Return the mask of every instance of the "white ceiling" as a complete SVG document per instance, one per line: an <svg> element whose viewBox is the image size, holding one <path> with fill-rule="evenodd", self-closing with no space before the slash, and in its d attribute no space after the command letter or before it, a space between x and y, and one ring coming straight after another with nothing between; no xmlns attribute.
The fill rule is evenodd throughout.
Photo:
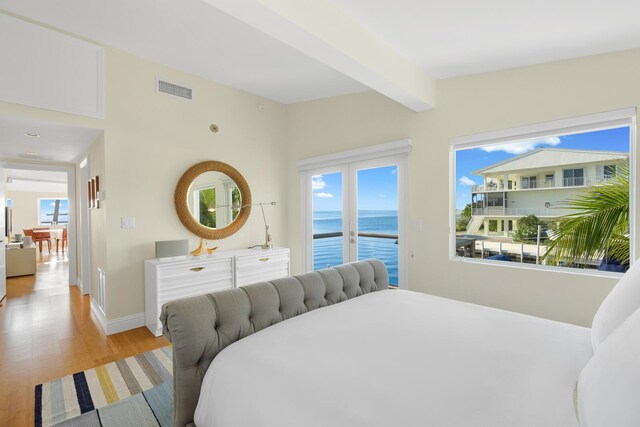
<svg viewBox="0 0 640 427"><path fill-rule="evenodd" d="M354 46L368 39L372 47L379 42L407 60L429 79L450 77L640 47L640 0L547 0L525 1L501 0L330 0L307 3L243 0L234 7L253 11L257 4L267 7L282 5L321 20L324 15L314 13L327 5L337 7L353 24L352 40L347 40L348 33L339 33L344 44ZM283 103L291 103L366 90L370 81L354 73L349 77L335 70L340 68L300 44L278 41L257 24L222 12L223 5L235 2L225 0L0 0L1 9L176 68ZM371 69L355 60L354 67L361 65L365 76L384 74L384 70ZM376 63L392 67L396 61L380 49L381 60ZM337 28L331 18L322 23L329 33ZM356 31L356 23L374 37L369 39ZM315 32L299 22L293 22L307 35ZM402 87L402 81L383 81L380 87L390 84ZM326 38L315 45L322 48ZM346 52L336 51L337 58Z"/></svg>
<svg viewBox="0 0 640 427"><path fill-rule="evenodd" d="M0 0L0 8L92 40L116 48L270 99L285 103L291 103L366 90L366 87L300 52L223 13L201 0Z"/></svg>
<svg viewBox="0 0 640 427"><path fill-rule="evenodd" d="M5 169L6 181L6 191L50 192L63 193L67 193L67 175L65 172L31 170Z"/></svg>
<svg viewBox="0 0 640 427"><path fill-rule="evenodd" d="M424 69L430 76L437 79L508 68L640 47L640 0L545 0L525 1L503 0L376 0L329 0L362 26L369 30L407 59Z"/></svg>
<svg viewBox="0 0 640 427"><path fill-rule="evenodd" d="M82 154L85 153L101 132L101 130L55 124L46 122L9 116L0 116L0 157L10 159L17 159L21 158L65 162L77 162ZM29 137L24 133L34 133L40 135L39 137Z"/></svg>

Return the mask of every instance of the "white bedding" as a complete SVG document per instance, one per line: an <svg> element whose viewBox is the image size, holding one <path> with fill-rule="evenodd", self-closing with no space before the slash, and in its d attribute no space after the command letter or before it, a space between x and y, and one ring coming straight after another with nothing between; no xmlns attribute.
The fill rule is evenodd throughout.
<svg viewBox="0 0 640 427"><path fill-rule="evenodd" d="M592 355L590 329L407 291L392 290L373 293L289 319L234 343L218 355L205 375L195 418L197 427L357 427L423 426L430 427L578 427L573 405L573 391L580 371Z"/></svg>

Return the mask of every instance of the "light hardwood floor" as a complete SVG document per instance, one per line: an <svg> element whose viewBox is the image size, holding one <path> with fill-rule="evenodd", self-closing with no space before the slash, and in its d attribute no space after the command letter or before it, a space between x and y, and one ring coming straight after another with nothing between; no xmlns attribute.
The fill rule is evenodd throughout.
<svg viewBox="0 0 640 427"><path fill-rule="evenodd" d="M62 254L47 254L46 249L39 259L37 275L7 279L7 297L0 308L0 426L34 426L34 385L106 363L167 345L168 341L163 338L155 338L145 327L109 336L103 333L96 319L91 315L89 296L82 296L77 286L67 286L67 264Z"/></svg>

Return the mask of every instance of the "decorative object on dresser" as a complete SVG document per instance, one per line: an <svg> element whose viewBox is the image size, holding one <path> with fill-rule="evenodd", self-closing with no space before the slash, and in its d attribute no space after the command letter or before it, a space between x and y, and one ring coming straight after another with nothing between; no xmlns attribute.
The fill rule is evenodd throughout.
<svg viewBox="0 0 640 427"><path fill-rule="evenodd" d="M202 255L204 246L204 240L201 238L199 242L199 243L198 247L189 253L193 256L198 256Z"/></svg>
<svg viewBox="0 0 640 427"><path fill-rule="evenodd" d="M251 208L251 194L249 186L243 176L233 167L225 163L217 161L204 161L189 168L178 181L174 195L175 209L182 224L190 231L201 238L215 240L227 237L238 231L245 223L249 216Z"/></svg>
<svg viewBox="0 0 640 427"><path fill-rule="evenodd" d="M189 252L187 239L180 239L182 240L159 241L155 241L155 258L179 257L187 256Z"/></svg>
<svg viewBox="0 0 640 427"><path fill-rule="evenodd" d="M200 257L187 257L183 259L154 259L145 261L145 318L148 329L156 336L162 335L162 326L159 319L161 306L170 301L208 293L223 289L239 287L258 282L273 280L289 276L289 248L273 248L271 249L246 249L217 251L212 255L204 255Z"/></svg>

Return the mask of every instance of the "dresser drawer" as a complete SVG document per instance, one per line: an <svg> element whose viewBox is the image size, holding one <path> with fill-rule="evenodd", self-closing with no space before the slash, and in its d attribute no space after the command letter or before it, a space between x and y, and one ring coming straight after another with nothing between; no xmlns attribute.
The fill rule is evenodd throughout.
<svg viewBox="0 0 640 427"><path fill-rule="evenodd" d="M236 257L236 286L244 286L249 284L281 278L289 276L289 253L286 249L281 251L266 251L255 254L240 256Z"/></svg>
<svg viewBox="0 0 640 427"><path fill-rule="evenodd" d="M232 258L227 257L218 259L214 258L193 261L175 262L165 265L158 265L158 278L161 282L163 279L200 277L207 276L213 276L228 272L232 275L233 262Z"/></svg>

